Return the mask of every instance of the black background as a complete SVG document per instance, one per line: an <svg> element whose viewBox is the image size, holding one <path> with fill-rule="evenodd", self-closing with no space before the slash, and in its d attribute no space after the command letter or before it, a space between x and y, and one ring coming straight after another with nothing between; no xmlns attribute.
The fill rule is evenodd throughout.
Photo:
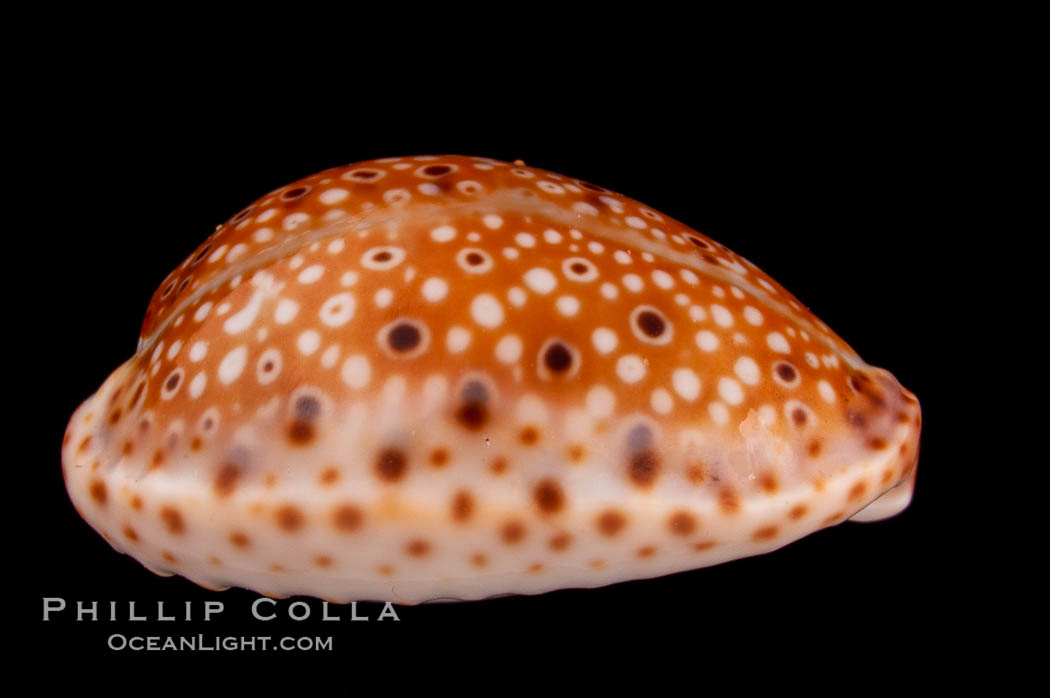
<svg viewBox="0 0 1050 698"><path fill-rule="evenodd" d="M28 362L46 365L46 384L33 383L41 400L21 439L33 513L24 561L26 590L18 610L36 638L56 654L107 655L106 638L113 632L145 634L334 635L335 653L364 658L421 646L431 653L509 646L525 635L546 637L546 649L600 641L627 646L687 638L686 651L715 662L715 650L750 656L800 644L821 648L868 641L886 648L887 663L925 635L948 633L957 621L947 603L941 518L954 465L944 414L952 408L943 353L945 321L937 310L953 267L942 215L952 135L923 86L884 78L875 71L836 75L807 86L786 78L745 85L727 95L698 86L623 91L586 80L557 94L512 88L498 94L472 85L426 90L414 98L378 98L368 90L347 90L341 99L305 92L294 102L251 85L231 86L231 95L143 92L140 84L86 76L63 85L65 111L51 111L29 143L40 153L42 215L25 236L41 263L20 271L36 284L30 303L44 314ZM828 528L770 554L652 580L471 603L399 607L400 623L376 622L379 605L361 604L369 623L321 623L319 601L309 621L260 623L249 616L252 592L208 592L179 577L159 578L113 550L72 509L60 476L59 446L69 415L134 348L142 316L154 287L218 224L267 191L324 168L375 157L445 153L509 159L583 179L636 198L724 243L781 282L871 363L891 370L922 402L924 422L917 490L911 507L893 520ZM213 623L73 622L69 611L50 623L40 621L43 596L117 603L123 618L132 599L153 618L157 601L192 602L198 618L205 599L224 600L227 610Z"/></svg>

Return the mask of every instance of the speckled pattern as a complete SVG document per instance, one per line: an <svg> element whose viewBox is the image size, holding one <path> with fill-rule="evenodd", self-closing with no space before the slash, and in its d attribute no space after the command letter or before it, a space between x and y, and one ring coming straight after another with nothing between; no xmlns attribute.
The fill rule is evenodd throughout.
<svg viewBox="0 0 1050 698"><path fill-rule="evenodd" d="M461 156L386 158L324 171L270 193L224 223L159 285L143 322L138 350L72 416L63 445L63 474L77 511L114 546L160 574L178 573L210 589L241 585L275 597L304 594L341 602L372 599L409 603L595 586L689 569L768 551L844 519L881 519L906 507L914 484L921 417L917 400L886 371L869 366L793 296L748 261L677 221L600 186L518 164Z"/></svg>

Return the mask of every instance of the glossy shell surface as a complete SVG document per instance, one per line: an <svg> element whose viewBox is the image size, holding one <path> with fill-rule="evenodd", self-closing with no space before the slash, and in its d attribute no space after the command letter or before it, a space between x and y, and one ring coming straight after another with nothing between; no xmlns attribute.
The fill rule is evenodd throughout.
<svg viewBox="0 0 1050 698"><path fill-rule="evenodd" d="M641 203L587 182L518 164L457 155L385 158L327 170L269 193L225 222L158 286L143 321L138 348L72 416L63 445L63 474L77 511L114 546L158 573L177 573L209 588L242 586L275 596L305 594L340 602L373 599L410 603L595 586L696 568L771 550L845 519L874 520L905 508L915 480L920 424L919 402L887 372L870 366L778 283L722 245Z"/></svg>

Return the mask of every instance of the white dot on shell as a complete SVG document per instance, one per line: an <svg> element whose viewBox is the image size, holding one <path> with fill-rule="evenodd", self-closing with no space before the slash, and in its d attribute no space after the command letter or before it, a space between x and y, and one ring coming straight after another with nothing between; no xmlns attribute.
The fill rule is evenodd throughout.
<svg viewBox="0 0 1050 698"><path fill-rule="evenodd" d="M320 279L324 272L324 267L318 264L314 264L302 270L297 278L300 284L312 284Z"/></svg>
<svg viewBox="0 0 1050 698"><path fill-rule="evenodd" d="M575 296L569 295L562 295L556 301L556 309L563 315L569 317L575 316L580 311L580 302Z"/></svg>
<svg viewBox="0 0 1050 698"><path fill-rule="evenodd" d="M329 254L337 254L341 252L345 249L345 242L343 238L336 238L327 245L326 249Z"/></svg>
<svg viewBox="0 0 1050 698"><path fill-rule="evenodd" d="M625 288L630 291L636 293L640 292L644 288L644 283L641 277L635 274L627 274L622 277L622 282Z"/></svg>
<svg viewBox="0 0 1050 698"><path fill-rule="evenodd" d="M371 376L371 364L366 356L358 354L349 357L344 361L341 370L341 376L343 380L349 387L357 389L365 387L370 382Z"/></svg>
<svg viewBox="0 0 1050 698"><path fill-rule="evenodd" d="M421 291L425 299L430 302L438 302L445 298L448 292L448 284L444 279L437 277L431 277L424 282L421 288Z"/></svg>
<svg viewBox="0 0 1050 698"><path fill-rule="evenodd" d="M236 380L241 374L244 368L247 357L247 346L241 345L227 353L220 363L218 370L218 377L223 384L229 384Z"/></svg>
<svg viewBox="0 0 1050 698"><path fill-rule="evenodd" d="M721 398L727 403L731 405L739 405L743 400L744 396L743 391L740 385L735 379L724 377L719 380L718 387L718 391Z"/></svg>
<svg viewBox="0 0 1050 698"><path fill-rule="evenodd" d="M522 339L514 334L503 336L497 344L495 350L495 354L498 360L507 364L512 364L518 361L522 355L523 347Z"/></svg>
<svg viewBox="0 0 1050 698"><path fill-rule="evenodd" d="M767 343L770 349L776 352L785 354L790 353L790 347L787 341L781 333L777 332L771 332L767 337Z"/></svg>
<svg viewBox="0 0 1050 698"><path fill-rule="evenodd" d="M591 388L588 392L585 399L585 404L587 412L593 417L597 419L607 418L613 414L616 402L614 393L608 388L602 385L598 385Z"/></svg>
<svg viewBox="0 0 1050 698"><path fill-rule="evenodd" d="M169 348L167 352L166 356L169 361L173 360L178 354L182 347L182 340L175 340Z"/></svg>
<svg viewBox="0 0 1050 698"><path fill-rule="evenodd" d="M688 368L683 367L675 370L672 375L672 384L675 391L679 396L688 401L694 401L699 397L701 385L700 380L695 371Z"/></svg>
<svg viewBox="0 0 1050 698"><path fill-rule="evenodd" d="M355 271L346 271L340 278L340 284L347 287L353 286L357 282L359 278L359 274Z"/></svg>
<svg viewBox="0 0 1050 698"><path fill-rule="evenodd" d="M527 295L523 288L515 286L508 289L508 299L511 304L516 307L521 307L527 302Z"/></svg>
<svg viewBox="0 0 1050 698"><path fill-rule="evenodd" d="M683 281L690 285L697 285L699 282L699 278L692 270L688 269L681 269L679 274Z"/></svg>
<svg viewBox="0 0 1050 698"><path fill-rule="evenodd" d="M202 322L208 315L212 307L212 303L210 301L202 304L196 311L193 316L194 321L198 322Z"/></svg>
<svg viewBox="0 0 1050 698"><path fill-rule="evenodd" d="M503 224L503 219L499 215L493 214L486 214L482 220L483 224L488 228L494 230L500 228Z"/></svg>
<svg viewBox="0 0 1050 698"><path fill-rule="evenodd" d="M194 377L189 384L188 391L190 397L195 399L200 397L206 387L207 377L204 371L199 371Z"/></svg>
<svg viewBox="0 0 1050 698"><path fill-rule="evenodd" d="M557 280L554 274L548 270L544 268L537 267L529 270L524 274L523 278L527 286L535 292L542 294L550 293L557 286Z"/></svg>
<svg viewBox="0 0 1050 698"><path fill-rule="evenodd" d="M673 277L665 271L661 270L654 270L651 275L651 277L655 285L662 289L666 290L672 288L674 284Z"/></svg>
<svg viewBox="0 0 1050 698"><path fill-rule="evenodd" d="M618 287L616 285L609 282L604 282L600 288L600 292L603 297L610 300L614 300L618 297L619 293Z"/></svg>
<svg viewBox="0 0 1050 698"><path fill-rule="evenodd" d="M695 340L698 347L705 352L711 352L716 350L719 345L719 339L714 333L708 330L701 330L696 335Z"/></svg>
<svg viewBox="0 0 1050 698"><path fill-rule="evenodd" d="M318 332L312 329L308 329L301 332L297 339L297 347L301 353L308 356L314 353L319 347L321 338Z"/></svg>
<svg viewBox="0 0 1050 698"><path fill-rule="evenodd" d="M189 357L191 361L198 362L205 358L207 352L208 344L206 341L198 340L190 347Z"/></svg>
<svg viewBox="0 0 1050 698"><path fill-rule="evenodd" d="M619 378L626 383L632 384L640 381L645 377L647 370L644 362L641 357L635 354L626 354L619 358L616 365L616 372Z"/></svg>
<svg viewBox="0 0 1050 698"><path fill-rule="evenodd" d="M599 327L594 330L592 334L592 342L596 350L601 354L608 354L615 350L618 344L618 338L615 332L609 328Z"/></svg>
<svg viewBox="0 0 1050 698"><path fill-rule="evenodd" d="M758 383L760 379L760 371L756 362L750 357L744 356L737 359L734 365L734 371L741 381L749 385L754 385Z"/></svg>
<svg viewBox="0 0 1050 698"><path fill-rule="evenodd" d="M483 293L476 296L471 303L470 309L472 318L476 324L486 328L494 328L502 324L504 317L504 312L503 307L499 300L491 294L487 293Z"/></svg>
<svg viewBox="0 0 1050 698"><path fill-rule="evenodd" d="M546 229L543 234L544 240L551 244L558 244L563 240L562 235L558 232L552 229Z"/></svg>
<svg viewBox="0 0 1050 698"><path fill-rule="evenodd" d="M722 327L729 327L733 325L733 317L729 310L723 306L718 304L713 304L711 307L711 314L716 324Z"/></svg>
<svg viewBox="0 0 1050 698"><path fill-rule="evenodd" d="M825 401L829 403L834 403L836 398L834 389L832 387L827 381L822 379L818 383L818 392Z"/></svg>
<svg viewBox="0 0 1050 698"><path fill-rule="evenodd" d="M536 240L534 236L528 233L520 232L515 235L515 242L518 246L529 249L536 247Z"/></svg>
<svg viewBox="0 0 1050 698"><path fill-rule="evenodd" d="M380 308L384 308L390 305L394 298L394 294L392 290L388 288L382 288L377 290L373 299L376 306Z"/></svg>
<svg viewBox="0 0 1050 698"><path fill-rule="evenodd" d="M449 225L442 225L431 230L430 235L433 240L437 242L448 242L455 238L456 234L456 229Z"/></svg>
<svg viewBox="0 0 1050 698"><path fill-rule="evenodd" d="M630 254L623 250L616 250L613 256L616 262L625 265L630 264L632 261Z"/></svg>
<svg viewBox="0 0 1050 698"><path fill-rule="evenodd" d="M670 393L666 390L662 388L658 388L652 392L650 400L650 405L655 412L662 415L670 413L673 407L673 399Z"/></svg>
<svg viewBox="0 0 1050 698"><path fill-rule="evenodd" d="M750 324L756 326L761 325L763 321L763 317L760 311L751 306L746 306L744 309L743 314L746 321Z"/></svg>
<svg viewBox="0 0 1050 698"><path fill-rule="evenodd" d="M628 216L624 219L628 226L638 229L644 229L648 227L646 222L640 218L636 216Z"/></svg>
<svg viewBox="0 0 1050 698"><path fill-rule="evenodd" d="M458 326L454 326L448 330L446 337L446 348L451 353L459 353L465 350L469 346L472 335L469 329Z"/></svg>
<svg viewBox="0 0 1050 698"><path fill-rule="evenodd" d="M716 425L720 426L724 426L728 423L729 417L729 413L727 408L722 402L711 402L708 407L709 413Z"/></svg>
<svg viewBox="0 0 1050 698"><path fill-rule="evenodd" d="M339 203L345 199L350 194L347 190L340 188L332 188L321 193L318 198L324 205L334 205Z"/></svg>
<svg viewBox="0 0 1050 698"><path fill-rule="evenodd" d="M338 344L333 344L324 351L321 357L321 365L325 368L332 368L337 363L339 355L340 349Z"/></svg>
<svg viewBox="0 0 1050 698"><path fill-rule="evenodd" d="M279 324L288 324L295 318L299 310L299 304L293 300L289 299L281 299L277 304L274 315L275 322Z"/></svg>

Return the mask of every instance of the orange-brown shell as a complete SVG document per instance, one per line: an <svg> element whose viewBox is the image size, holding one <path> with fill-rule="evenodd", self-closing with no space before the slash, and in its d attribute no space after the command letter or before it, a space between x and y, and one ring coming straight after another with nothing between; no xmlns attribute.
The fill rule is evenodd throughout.
<svg viewBox="0 0 1050 698"><path fill-rule="evenodd" d="M729 249L640 203L586 182L517 164L457 156L382 159L328 170L269 193L222 225L157 287L143 322L139 350L74 417L63 458L71 493L85 518L144 562L214 586L230 583L292 593L328 593L334 598L390 597L396 583L402 600L591 585L709 564L771 548L852 515L915 474L919 405L887 372L872 368L785 289ZM188 561L232 557L252 573L230 577ZM93 474L71 477L70 465L84 462ZM291 578L273 568L310 570Z"/></svg>

